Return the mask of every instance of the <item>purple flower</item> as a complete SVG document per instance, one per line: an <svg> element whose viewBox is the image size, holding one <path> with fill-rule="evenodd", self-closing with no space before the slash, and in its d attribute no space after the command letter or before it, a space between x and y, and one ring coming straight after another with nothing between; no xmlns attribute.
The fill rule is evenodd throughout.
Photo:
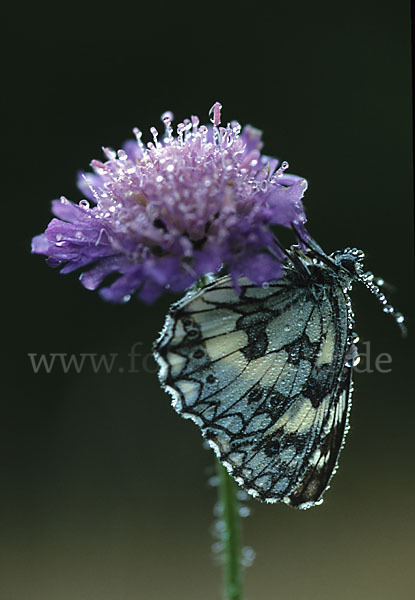
<svg viewBox="0 0 415 600"><path fill-rule="evenodd" d="M161 116L166 131L160 141L156 128L150 128L154 141L143 146L140 130L134 129L136 141L129 141L117 152L104 148L107 162L91 161L94 173L80 174L79 187L89 200L83 200L77 205L63 198L52 203L54 216L44 233L33 239L32 252L48 256L48 265L62 267L61 272L66 273L82 268L81 282L88 289L97 289L109 274L118 274L118 278L108 287L100 287L102 297L115 302L126 301L135 293L148 302L155 300L166 287L174 291L186 290L204 274L216 272L225 264L235 283L238 277L245 274L255 285L277 279L281 272L282 253L271 230L272 225L294 226L307 238L304 226L306 219L301 199L307 186L306 179L284 173L289 164L261 155L261 132L249 126L242 129L236 121L220 128L220 104L216 102L211 112L212 126L200 126L197 116L178 124L176 137L171 126L173 115L167 112Z"/></svg>

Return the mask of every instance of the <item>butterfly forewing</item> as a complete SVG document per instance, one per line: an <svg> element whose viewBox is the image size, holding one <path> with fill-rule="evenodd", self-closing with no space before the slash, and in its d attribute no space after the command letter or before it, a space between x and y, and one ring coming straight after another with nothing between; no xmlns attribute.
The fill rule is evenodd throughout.
<svg viewBox="0 0 415 600"><path fill-rule="evenodd" d="M293 269L286 269L284 278L263 288L255 286L244 279L240 280L240 294L236 293L229 277L222 278L200 291L189 295L172 307L156 347L156 357L160 365L160 379L173 397L173 406L183 416L194 420L221 460L240 485L252 495L268 502L283 501L300 508L307 508L320 500L334 471L347 426L351 369L345 365L345 356L348 350L348 311L343 289L328 279L331 283L304 279Z"/></svg>

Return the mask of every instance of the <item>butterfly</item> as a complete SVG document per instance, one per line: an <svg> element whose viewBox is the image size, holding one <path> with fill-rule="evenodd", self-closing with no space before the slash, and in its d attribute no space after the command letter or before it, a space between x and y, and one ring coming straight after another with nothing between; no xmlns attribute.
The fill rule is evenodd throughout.
<svg viewBox="0 0 415 600"><path fill-rule="evenodd" d="M198 291L192 291L171 307L163 329L154 347L154 354L160 368L159 378L165 390L171 394L173 407L182 417L192 419L200 428L203 436L236 482L253 497L271 503L280 501L302 510L320 504L335 472L348 429L352 390L352 369L359 361L354 330L354 317L349 293L355 280L360 281L377 296L385 311L391 313L403 329L403 316L390 306L370 273L363 272L363 251L349 248L326 255L316 242L311 241L307 250L294 245L287 251L282 278L259 287L242 277L238 282L238 292L229 276L221 277Z"/></svg>

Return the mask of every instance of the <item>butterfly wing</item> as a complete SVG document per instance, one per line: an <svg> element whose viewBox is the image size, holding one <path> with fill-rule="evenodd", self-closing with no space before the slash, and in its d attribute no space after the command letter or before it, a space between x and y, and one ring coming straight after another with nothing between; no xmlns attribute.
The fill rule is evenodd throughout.
<svg viewBox="0 0 415 600"><path fill-rule="evenodd" d="M155 348L155 355L160 367L160 380L173 397L172 404L179 414L196 422L221 461L240 485L252 495L268 502L284 501L296 507L307 508L320 500L335 469L347 426L351 369L346 366L348 317L345 296L340 286L300 284L296 273L293 269L280 280L261 288L241 279L241 293L237 295L229 278L225 276L199 292L190 294L172 307Z"/></svg>

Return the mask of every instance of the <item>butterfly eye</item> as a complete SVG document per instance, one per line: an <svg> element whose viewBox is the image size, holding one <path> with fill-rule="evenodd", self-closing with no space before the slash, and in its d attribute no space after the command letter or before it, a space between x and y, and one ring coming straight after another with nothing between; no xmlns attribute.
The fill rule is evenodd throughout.
<svg viewBox="0 0 415 600"><path fill-rule="evenodd" d="M353 275L357 274L356 273L356 261L357 263L356 257L348 255L343 255L338 258L338 264L345 270L349 273Z"/></svg>

